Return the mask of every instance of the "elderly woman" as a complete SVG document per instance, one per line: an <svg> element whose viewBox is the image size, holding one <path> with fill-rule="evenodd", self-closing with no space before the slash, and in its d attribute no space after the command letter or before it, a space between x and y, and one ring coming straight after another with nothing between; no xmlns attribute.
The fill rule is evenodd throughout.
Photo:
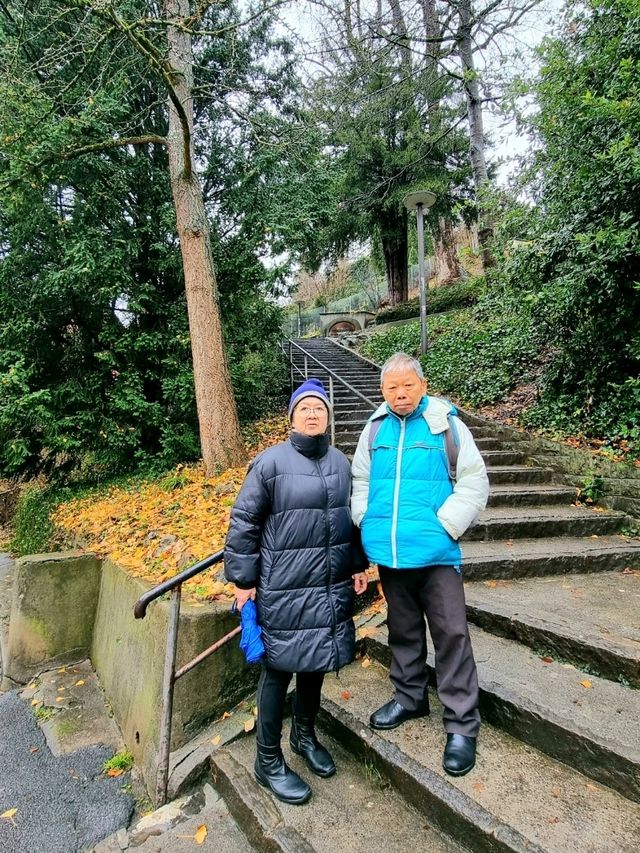
<svg viewBox="0 0 640 853"><path fill-rule="evenodd" d="M284 802L301 805L311 797L311 788L284 761L281 744L284 703L293 672L296 676L290 742L292 750L303 757L311 771L322 778L334 774L336 767L330 754L317 740L314 727L325 672L337 671L354 659L355 635L352 617L354 594L366 591L365 559L354 533L349 506L351 481L349 462L341 452L330 446L327 431L331 405L321 381L309 378L291 396L289 407L292 430L288 440L261 453L252 463L232 511L225 549L225 574L236 586L237 607L255 598L266 652L257 692L258 705L256 779Z"/></svg>

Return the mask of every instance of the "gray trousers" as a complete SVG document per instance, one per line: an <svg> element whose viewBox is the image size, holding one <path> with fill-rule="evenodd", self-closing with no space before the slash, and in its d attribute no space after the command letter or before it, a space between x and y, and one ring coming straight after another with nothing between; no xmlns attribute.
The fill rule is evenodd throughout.
<svg viewBox="0 0 640 853"><path fill-rule="evenodd" d="M387 604L387 621L391 656L390 678L395 688L394 699L408 710L415 711L427 696L428 673L426 664L427 650L425 615L434 646L437 693L444 708L443 717L445 732L476 736L480 727L478 678L467 623L462 575L450 566L436 566L417 569L395 569L379 566L380 579Z"/></svg>

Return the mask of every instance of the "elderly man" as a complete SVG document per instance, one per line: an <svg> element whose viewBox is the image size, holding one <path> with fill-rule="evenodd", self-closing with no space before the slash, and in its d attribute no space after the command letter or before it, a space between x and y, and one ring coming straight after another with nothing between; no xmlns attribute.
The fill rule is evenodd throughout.
<svg viewBox="0 0 640 853"><path fill-rule="evenodd" d="M383 591L387 602L389 642L392 658L389 676L396 690L392 699L371 715L370 724L375 729L393 729L409 719L428 715L426 617L434 646L438 695L444 707L443 717L447 740L442 761L445 772L459 777L474 767L479 723L477 674L467 624L458 540L486 505L489 487L485 464L467 427L456 417L452 404L426 394L427 387L420 363L403 353L396 353L381 368L381 390L385 401L368 421L360 437L352 465L352 513L354 522L361 528L363 545L369 561L378 564Z"/></svg>

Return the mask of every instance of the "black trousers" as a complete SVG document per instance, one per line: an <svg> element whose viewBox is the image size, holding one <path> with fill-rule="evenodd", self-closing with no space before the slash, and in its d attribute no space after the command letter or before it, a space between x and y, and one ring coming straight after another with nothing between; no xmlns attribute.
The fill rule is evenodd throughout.
<svg viewBox="0 0 640 853"><path fill-rule="evenodd" d="M257 688L257 701L258 713L256 730L258 743L267 746L276 746L280 744L286 695L293 673L276 670L263 665ZM304 672L296 674L296 690L294 700L294 714L314 719L320 706L321 691L325 672Z"/></svg>
<svg viewBox="0 0 640 853"><path fill-rule="evenodd" d="M380 566L379 572L388 612L387 619L391 656L390 678L395 688L395 700L409 711L416 710L426 697L428 677L425 615L434 647L438 697L444 707L443 718L445 732L476 736L480 726L478 678L467 623L462 575L451 566L435 566L418 569L393 569Z"/></svg>

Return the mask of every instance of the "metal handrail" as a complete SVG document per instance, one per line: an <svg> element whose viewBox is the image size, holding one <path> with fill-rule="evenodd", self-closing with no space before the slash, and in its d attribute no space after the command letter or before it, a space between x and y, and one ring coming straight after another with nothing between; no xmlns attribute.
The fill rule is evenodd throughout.
<svg viewBox="0 0 640 853"><path fill-rule="evenodd" d="M148 606L167 592L171 594L163 676L159 754L156 784L156 806L164 805L167 796L174 688L176 681L241 632L240 624L176 671L176 662L182 583L222 561L225 551L220 550L146 592L137 601L134 606L134 613L136 620L145 618Z"/></svg>
<svg viewBox="0 0 640 853"><path fill-rule="evenodd" d="M325 365L318 359L294 341L288 338L289 348L295 347L301 351L306 358L310 358L315 362L335 380L339 382L374 409L378 408L376 404L351 385L345 380ZM289 360L293 366L293 361L290 355Z"/></svg>

